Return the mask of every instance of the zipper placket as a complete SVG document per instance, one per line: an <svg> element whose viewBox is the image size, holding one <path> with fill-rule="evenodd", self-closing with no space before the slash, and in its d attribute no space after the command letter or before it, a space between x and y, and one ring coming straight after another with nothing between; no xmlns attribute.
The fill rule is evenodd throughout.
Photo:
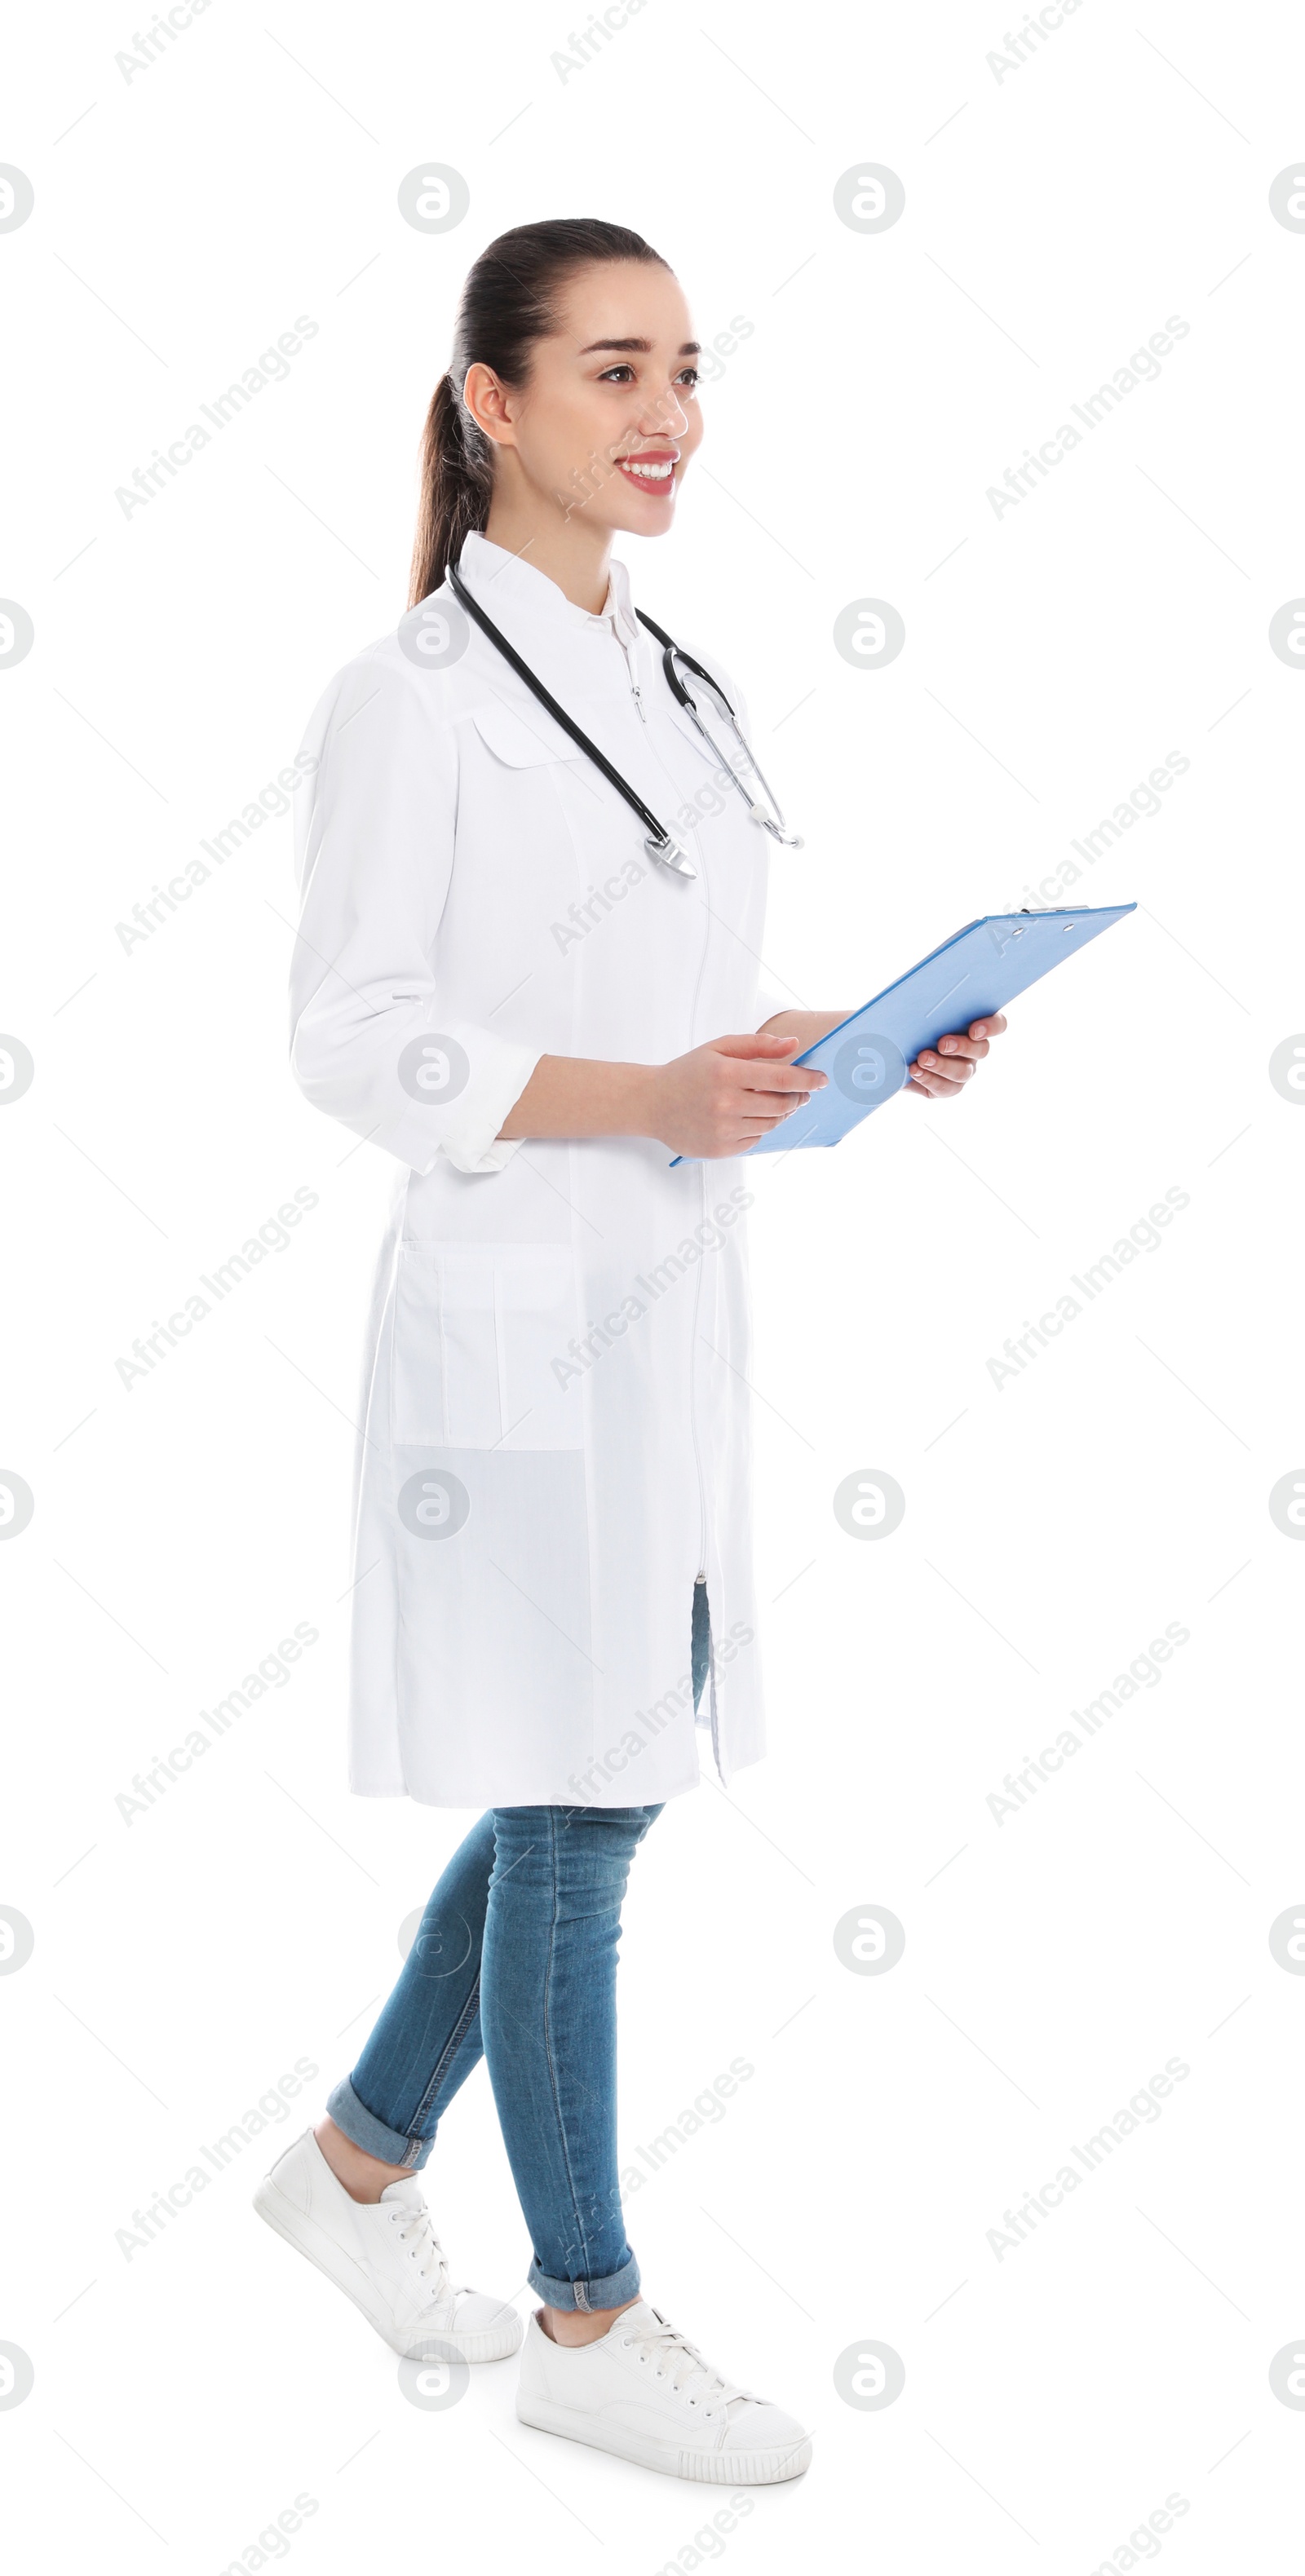
<svg viewBox="0 0 1305 2576"><path fill-rule="evenodd" d="M697 1423L695 1397L697 1338L702 1271L700 1263L695 1279L695 1292L691 1334L689 1399L690 1425L700 1504L700 1567L695 1581L706 1581L707 1525L705 1483ZM648 720L641 688L635 675L635 647L620 639L631 693L639 719L646 727ZM704 868L701 877L706 926L699 972L699 984L710 932L710 910L709 891ZM705 1165L699 1165L700 1217L705 1222L707 1194ZM719 1769L714 1681L711 1703L713 1754ZM701 845L694 834L701 862ZM665 775L666 765L658 759Z"/></svg>
<svg viewBox="0 0 1305 2576"><path fill-rule="evenodd" d="M690 1361L690 1425L698 1481L700 1510L700 1566L697 1581L707 1581L707 1523L705 1483L698 1433L695 1398L699 1312L703 1265L700 1261L696 1273ZM714 1637L711 1626L711 1603L708 1595L708 1685L712 1754L717 1773L721 1775L718 1711L715 1670ZM699 1165L700 1211L704 1227L707 1213L707 1180L705 1164Z"/></svg>
<svg viewBox="0 0 1305 2576"><path fill-rule="evenodd" d="M648 721L641 688L635 676L635 666L633 656L633 648L625 643L622 638L622 650L626 660L628 678L631 692L640 721L646 726Z"/></svg>
<svg viewBox="0 0 1305 2576"><path fill-rule="evenodd" d="M695 1398L696 1380L696 1353L703 1263L699 1261L695 1275L695 1289L691 1333L689 1400L691 1434L698 1485L700 1509L700 1564L696 1580L705 1582L707 1575L707 1525L705 1483L698 1433ZM700 1223L706 1223L706 1183L705 1164L699 1164Z"/></svg>

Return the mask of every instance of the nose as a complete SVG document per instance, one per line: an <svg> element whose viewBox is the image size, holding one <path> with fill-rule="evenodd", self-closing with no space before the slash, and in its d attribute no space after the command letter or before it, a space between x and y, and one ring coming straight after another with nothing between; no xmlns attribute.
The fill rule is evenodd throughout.
<svg viewBox="0 0 1305 2576"><path fill-rule="evenodd" d="M650 439L657 435L679 437L685 434L689 425L687 413L672 382L655 399L651 407L651 415L646 411L639 424L639 436Z"/></svg>

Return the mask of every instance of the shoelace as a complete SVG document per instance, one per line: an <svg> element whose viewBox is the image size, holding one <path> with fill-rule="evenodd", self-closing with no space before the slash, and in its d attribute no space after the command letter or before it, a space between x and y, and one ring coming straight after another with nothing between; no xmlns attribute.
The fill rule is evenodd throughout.
<svg viewBox="0 0 1305 2576"><path fill-rule="evenodd" d="M452 2295L447 2259L434 2229L428 2209L423 2205L405 2209L404 2222L398 2229L400 2240L411 2247L420 2277L425 2282L435 2277L437 2299Z"/></svg>
<svg viewBox="0 0 1305 2576"><path fill-rule="evenodd" d="M655 2365L659 2374L668 2378L676 2394L686 2394L699 2376L705 2384L688 2401L693 2404L704 2404L707 2412L714 2413L719 2405L728 2408L733 2401L749 2398L752 2393L735 2385L709 2363L688 2338L659 2316L657 2325L632 2325L620 2338L627 2346L637 2346Z"/></svg>

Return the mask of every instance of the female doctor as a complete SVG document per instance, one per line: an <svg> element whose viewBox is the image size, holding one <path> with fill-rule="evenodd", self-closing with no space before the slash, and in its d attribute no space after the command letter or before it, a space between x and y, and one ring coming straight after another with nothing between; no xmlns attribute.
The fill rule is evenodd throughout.
<svg viewBox="0 0 1305 2576"><path fill-rule="evenodd" d="M454 2284L418 2183L442 2116L483 2053L534 2256L517 2410L522 2421L678 2475L737 2486L800 2474L811 2442L792 2416L723 2375L641 2292L619 2198L616 2131L615 1973L621 1903L632 1855L667 1801L697 1784L701 1727L723 1782L764 1750L749 1502L746 1151L826 1078L791 1061L849 1013L786 1010L758 988L770 839L792 837L746 747L746 718L732 678L637 615L613 538L665 535L702 432L692 327L677 279L638 234L588 219L524 225L489 246L466 280L450 367L430 404L409 615L330 683L306 739L317 769L298 855L304 903L292 977L293 1070L307 1097L399 1165L370 1321L356 1489L350 1733L353 1790L484 1812L443 1870L393 1994L319 2124L281 2157L255 2195L260 2214L334 2280L400 2354L489 2361L522 2344L516 2308ZM910 1068L910 1089L956 1098L1003 1019L943 1038Z"/></svg>

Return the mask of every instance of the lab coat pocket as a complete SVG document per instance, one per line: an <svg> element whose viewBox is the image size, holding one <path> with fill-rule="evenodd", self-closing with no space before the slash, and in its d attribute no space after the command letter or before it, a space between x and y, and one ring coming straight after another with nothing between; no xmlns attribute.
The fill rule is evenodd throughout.
<svg viewBox="0 0 1305 2576"><path fill-rule="evenodd" d="M584 1426L580 1400L563 1400L574 1375L568 1348L580 1327L572 1255L568 1245L463 1244L436 1246L406 1239L401 1246L395 1297L392 1433L395 1444L459 1448L583 1448Z"/></svg>
<svg viewBox="0 0 1305 2576"><path fill-rule="evenodd" d="M500 762L512 769L529 769L553 762L579 762L585 756L548 712L533 701L517 710L497 700L473 709L471 718L481 739Z"/></svg>

